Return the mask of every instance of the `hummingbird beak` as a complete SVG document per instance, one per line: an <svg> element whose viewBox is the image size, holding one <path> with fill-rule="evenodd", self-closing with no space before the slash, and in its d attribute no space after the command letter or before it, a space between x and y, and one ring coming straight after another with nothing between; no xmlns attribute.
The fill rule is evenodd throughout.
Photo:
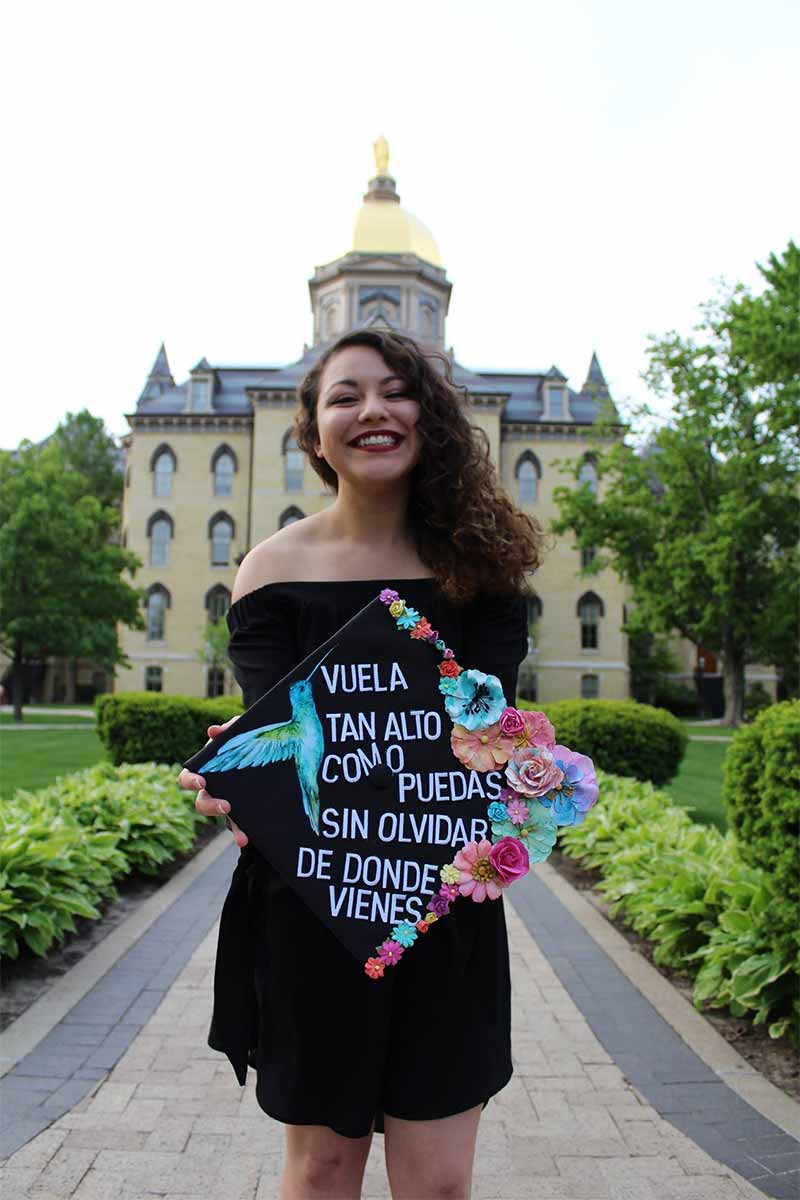
<svg viewBox="0 0 800 1200"><path fill-rule="evenodd" d="M337 646L333 646L319 661L312 670L306 680L310 680L314 673L325 659L330 655Z"/></svg>

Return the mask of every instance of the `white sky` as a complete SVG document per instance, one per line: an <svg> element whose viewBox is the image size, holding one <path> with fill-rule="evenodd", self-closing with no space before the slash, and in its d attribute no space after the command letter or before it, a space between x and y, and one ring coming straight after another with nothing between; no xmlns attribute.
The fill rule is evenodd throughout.
<svg viewBox="0 0 800 1200"><path fill-rule="evenodd" d="M121 434L162 339L178 381L203 354L213 363L287 363L297 358L312 334L306 281L313 267L348 250L360 198L373 171L372 141L383 130L403 204L432 228L454 287L446 339L468 368L560 368L580 387L595 346L616 399L646 397L641 381L647 333L689 328L718 276L756 283L755 264L800 235L798 120L800 109L800 4L791 0L552 0L405 0L401 3L153 0L16 3L6 14L1 84L3 188L2 324L4 368L2 446L47 435L67 411L87 407Z"/></svg>

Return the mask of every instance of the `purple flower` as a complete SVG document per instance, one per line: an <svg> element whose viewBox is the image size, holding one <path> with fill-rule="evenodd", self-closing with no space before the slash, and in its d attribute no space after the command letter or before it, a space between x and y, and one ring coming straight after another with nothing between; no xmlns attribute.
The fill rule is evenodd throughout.
<svg viewBox="0 0 800 1200"><path fill-rule="evenodd" d="M449 913L450 903L445 897L440 894L433 896L427 905L427 909L435 914L437 918L445 916Z"/></svg>
<svg viewBox="0 0 800 1200"><path fill-rule="evenodd" d="M556 745L552 752L556 763L563 773L561 783L539 798L541 803L551 810L553 818L557 825L576 825L582 822L586 813L596 802L598 795L598 784L593 762L589 757L572 751L561 745Z"/></svg>
<svg viewBox="0 0 800 1200"><path fill-rule="evenodd" d="M387 605L399 599L399 595L394 589L385 588L380 593L379 599L383 603Z"/></svg>
<svg viewBox="0 0 800 1200"><path fill-rule="evenodd" d="M459 894L458 886L454 884L442 883L439 890L439 895L449 902L451 902L457 898Z"/></svg>

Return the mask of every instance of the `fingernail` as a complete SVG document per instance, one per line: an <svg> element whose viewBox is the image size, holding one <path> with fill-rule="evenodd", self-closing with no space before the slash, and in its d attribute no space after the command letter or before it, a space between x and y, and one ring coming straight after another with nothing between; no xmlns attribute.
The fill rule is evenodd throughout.
<svg viewBox="0 0 800 1200"><path fill-rule="evenodd" d="M198 783L199 787L205 789L206 785L206 782L203 776L196 776L197 784Z"/></svg>
<svg viewBox="0 0 800 1200"><path fill-rule="evenodd" d="M217 807L219 813L223 815L229 811L229 805L224 802L220 802Z"/></svg>

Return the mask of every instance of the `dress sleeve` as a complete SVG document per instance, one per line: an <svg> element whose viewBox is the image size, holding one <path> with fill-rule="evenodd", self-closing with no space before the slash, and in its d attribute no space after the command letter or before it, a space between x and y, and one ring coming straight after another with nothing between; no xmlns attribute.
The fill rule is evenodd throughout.
<svg viewBox="0 0 800 1200"><path fill-rule="evenodd" d="M527 607L525 597L513 595L480 595L471 604L465 622L461 665L466 668L475 668L499 677L508 706L515 706L516 700L518 669L528 651Z"/></svg>
<svg viewBox="0 0 800 1200"><path fill-rule="evenodd" d="M235 678L242 690L245 707L248 708L295 666L300 657L297 650L296 626L290 598L279 595L263 587L244 596L232 605L226 617L231 636L228 653L234 669Z"/></svg>

